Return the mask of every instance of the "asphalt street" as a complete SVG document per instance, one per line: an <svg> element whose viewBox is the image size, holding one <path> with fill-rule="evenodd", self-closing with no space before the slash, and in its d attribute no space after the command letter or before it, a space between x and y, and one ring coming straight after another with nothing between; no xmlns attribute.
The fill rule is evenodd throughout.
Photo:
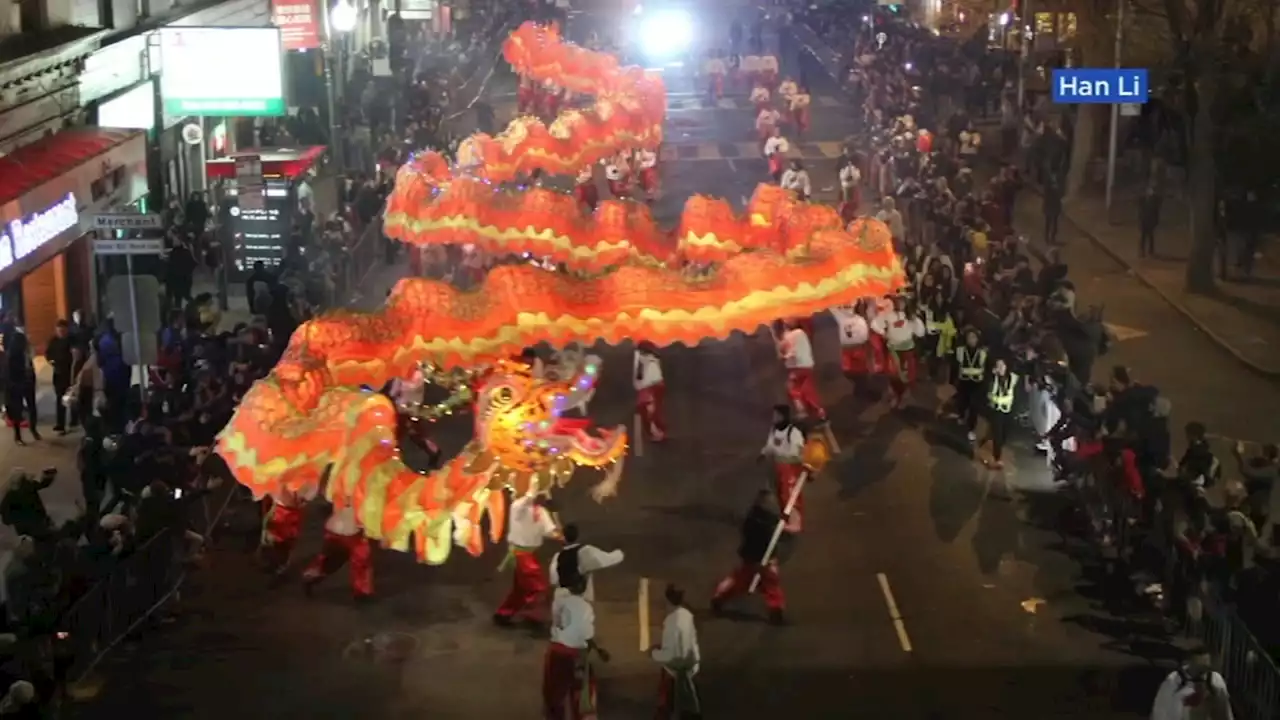
<svg viewBox="0 0 1280 720"><path fill-rule="evenodd" d="M663 613L660 589L669 581L684 586L698 615L704 667L699 678L707 718L961 718L1129 718L1145 714L1161 672L1150 665L1146 642L1107 618L1045 520L1056 511L1043 462L1021 441L1009 470L993 475L964 453L956 431L934 417L941 393L922 387L907 411L891 413L875 399L855 398L838 370L835 329L823 318L817 331L818 383L843 452L807 491L806 531L783 571L790 625L769 627L759 598L741 600L725 620L705 612L714 583L735 565L739 519L770 472L755 459L768 431L770 406L784 399L783 374L766 333L663 350L672 440L661 446L643 446L630 458L620 496L597 506L585 494L596 478L582 472L563 494L562 516L581 525L586 542L627 552L625 563L596 577L598 637L615 657L602 671L601 713L608 718L651 718L658 671L640 651L645 616L654 642ZM384 550L376 556L378 600L355 608L338 576L307 600L296 583L271 589L235 535L223 538L207 569L194 574L176 623L149 634L107 664L99 698L78 707L76 717L287 718L537 718L543 641L528 631L494 628L489 618L510 582L496 570L504 549L491 546L480 559L459 553L444 567L419 567L407 556ZM1153 297L1084 250L1082 241L1071 237L1070 261L1085 301L1107 302L1109 318L1146 332L1117 346L1114 360L1139 367L1139 376L1168 387L1180 418L1199 417L1227 432L1274 431L1275 419L1250 408L1276 407L1275 387L1243 375ZM664 163L658 216L672 219L693 192L740 198L766 175L763 159L675 160ZM590 414L602 426L632 423L631 347L598 347L606 365ZM749 118L719 108L682 110L668 123L669 142L736 143L749 138ZM816 106L812 142L839 141L852 129L846 108ZM461 418L440 432L446 446L457 448L469 432ZM817 163L810 168L817 187L834 186L834 168ZM318 543L319 517L308 530L310 550ZM815 81L814 95L835 92Z"/></svg>

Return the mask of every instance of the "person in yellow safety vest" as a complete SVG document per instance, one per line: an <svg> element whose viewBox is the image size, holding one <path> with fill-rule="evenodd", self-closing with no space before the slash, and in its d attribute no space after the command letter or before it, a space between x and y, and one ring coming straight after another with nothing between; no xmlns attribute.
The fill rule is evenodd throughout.
<svg viewBox="0 0 1280 720"><path fill-rule="evenodd" d="M992 368L990 383L988 390L989 421L992 444L991 466L996 469L1003 468L1002 453L1010 431L1014 425L1013 414L1019 375L1010 371L1003 359L996 359Z"/></svg>
<svg viewBox="0 0 1280 720"><path fill-rule="evenodd" d="M976 329L968 328L965 332L965 339L963 344L955 350L955 393L953 397L953 403L956 414L966 428L968 440L972 443L976 441L976 428L981 406L987 371L988 351L980 342L980 335Z"/></svg>
<svg viewBox="0 0 1280 720"><path fill-rule="evenodd" d="M940 291L932 274L926 274L919 291L919 301L921 309L921 315L925 328L925 335L922 341L922 357L930 378L937 378L940 361L950 358L950 348L956 331L947 302Z"/></svg>

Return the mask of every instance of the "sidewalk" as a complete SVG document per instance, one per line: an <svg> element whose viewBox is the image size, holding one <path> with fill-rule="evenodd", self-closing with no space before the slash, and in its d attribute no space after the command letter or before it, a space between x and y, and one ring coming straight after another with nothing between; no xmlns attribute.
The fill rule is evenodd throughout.
<svg viewBox="0 0 1280 720"><path fill-rule="evenodd" d="M1133 191L1120 193L1113 201L1113 211L1109 219L1102 197L1086 196L1067 202L1063 218L1072 224L1100 250L1129 269L1132 276L1152 289L1210 338L1251 369L1265 376L1280 378L1280 265L1265 256L1257 261L1253 281L1220 281L1214 295L1191 294L1184 291L1184 275L1191 248L1190 224L1185 203L1166 200L1156 238L1157 258L1138 258L1137 197ZM1042 229L1037 228L1032 239L1041 240Z"/></svg>

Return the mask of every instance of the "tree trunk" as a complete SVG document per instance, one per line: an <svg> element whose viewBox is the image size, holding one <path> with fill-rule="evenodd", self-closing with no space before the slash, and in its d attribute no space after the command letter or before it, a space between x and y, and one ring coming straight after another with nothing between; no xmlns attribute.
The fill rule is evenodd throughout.
<svg viewBox="0 0 1280 720"><path fill-rule="evenodd" d="M1212 113L1216 97L1217 84L1220 80L1216 69L1206 68L1197 85L1198 95L1198 107L1191 134L1189 152L1189 196L1191 247L1185 274L1185 288L1188 292L1205 294L1213 291L1216 287L1214 272L1216 240L1214 230L1216 203L1214 142L1215 130Z"/></svg>

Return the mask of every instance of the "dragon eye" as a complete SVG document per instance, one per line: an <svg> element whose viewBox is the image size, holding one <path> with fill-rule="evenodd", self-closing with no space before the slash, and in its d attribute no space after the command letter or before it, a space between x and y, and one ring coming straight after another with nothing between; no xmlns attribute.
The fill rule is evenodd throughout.
<svg viewBox="0 0 1280 720"><path fill-rule="evenodd" d="M494 403L501 405L510 405L514 399L514 393L512 389L508 387L502 387L495 392L494 399Z"/></svg>

